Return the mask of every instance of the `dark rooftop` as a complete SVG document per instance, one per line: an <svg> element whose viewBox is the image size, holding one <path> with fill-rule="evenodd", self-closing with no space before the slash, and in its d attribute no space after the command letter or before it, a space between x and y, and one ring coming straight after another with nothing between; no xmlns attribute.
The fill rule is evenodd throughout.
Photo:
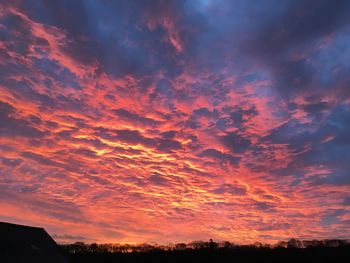
<svg viewBox="0 0 350 263"><path fill-rule="evenodd" d="M34 262L37 263L68 263L67 259L62 255L60 248L47 232L42 228L19 225L8 223L0 222L0 262L5 263L9 262L14 263L14 262L19 263L23 262L28 263Z"/></svg>

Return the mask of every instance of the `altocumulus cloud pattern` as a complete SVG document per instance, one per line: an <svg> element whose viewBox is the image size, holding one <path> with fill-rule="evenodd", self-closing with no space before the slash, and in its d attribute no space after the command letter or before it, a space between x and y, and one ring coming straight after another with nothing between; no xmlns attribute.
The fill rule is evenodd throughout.
<svg viewBox="0 0 350 263"><path fill-rule="evenodd" d="M59 241L136 242L157 242L162 243L213 238L241 243L256 241L271 242L291 237L304 238L348 238L350 234L350 10L350 1L232 1L216 0L170 1L8 1L0 2L0 220L42 226Z"/></svg>

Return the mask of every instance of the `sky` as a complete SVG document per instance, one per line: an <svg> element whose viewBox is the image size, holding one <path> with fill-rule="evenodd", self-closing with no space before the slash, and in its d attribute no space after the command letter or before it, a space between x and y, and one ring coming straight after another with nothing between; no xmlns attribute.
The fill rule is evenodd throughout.
<svg viewBox="0 0 350 263"><path fill-rule="evenodd" d="M0 0L0 221L43 227L59 242L177 243L198 240L227 240L241 244L257 242L273 243L293 237L303 239L350 238L350 1L342 0L273 1L195 0L160 1L156 0L80 1Z"/></svg>

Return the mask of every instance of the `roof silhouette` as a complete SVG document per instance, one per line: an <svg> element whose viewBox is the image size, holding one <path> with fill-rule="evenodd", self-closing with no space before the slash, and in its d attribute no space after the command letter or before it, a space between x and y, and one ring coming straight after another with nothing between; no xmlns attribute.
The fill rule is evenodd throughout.
<svg viewBox="0 0 350 263"><path fill-rule="evenodd" d="M0 262L7 263L11 262L22 263L47 263L68 263L68 261L61 252L59 247L46 231L42 228L32 227L1 222L0 223Z"/></svg>

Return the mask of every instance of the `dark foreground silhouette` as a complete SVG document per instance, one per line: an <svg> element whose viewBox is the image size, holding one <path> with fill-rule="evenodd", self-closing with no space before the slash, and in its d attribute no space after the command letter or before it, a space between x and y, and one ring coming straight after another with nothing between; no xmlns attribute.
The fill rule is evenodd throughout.
<svg viewBox="0 0 350 263"><path fill-rule="evenodd" d="M166 246L161 246L145 244L140 245L118 244L86 244L79 242L74 244L58 246L43 228L31 227L0 222L0 263L66 263L68 258L71 263L96 262L102 263L107 262L126 262L130 263L135 262L150 262L154 263L159 262L246 262L291 262L295 263L304 262L350 262L350 242L347 240L322 240L302 241L295 239L291 239L287 242L280 242L274 246L257 243L250 245L238 245L228 242L215 243L211 238L209 242L197 241L186 244L182 243Z"/></svg>
<svg viewBox="0 0 350 263"><path fill-rule="evenodd" d="M43 228L32 227L8 223L0 222L0 263L5 263L68 263L67 259L63 256L61 249Z"/></svg>
<svg viewBox="0 0 350 263"><path fill-rule="evenodd" d="M141 245L137 246L127 245L110 245L106 244L102 245L93 244L89 245L82 243L61 246L63 250L72 263L85 262L187 262L234 262L238 263L243 262L291 262L295 263L304 262L350 262L350 243L344 240L302 241L292 239L287 242L281 242L274 246L258 244L247 246L238 246L228 242L217 243L212 241L208 242L193 242L189 244L182 243L171 246L161 246Z"/></svg>

